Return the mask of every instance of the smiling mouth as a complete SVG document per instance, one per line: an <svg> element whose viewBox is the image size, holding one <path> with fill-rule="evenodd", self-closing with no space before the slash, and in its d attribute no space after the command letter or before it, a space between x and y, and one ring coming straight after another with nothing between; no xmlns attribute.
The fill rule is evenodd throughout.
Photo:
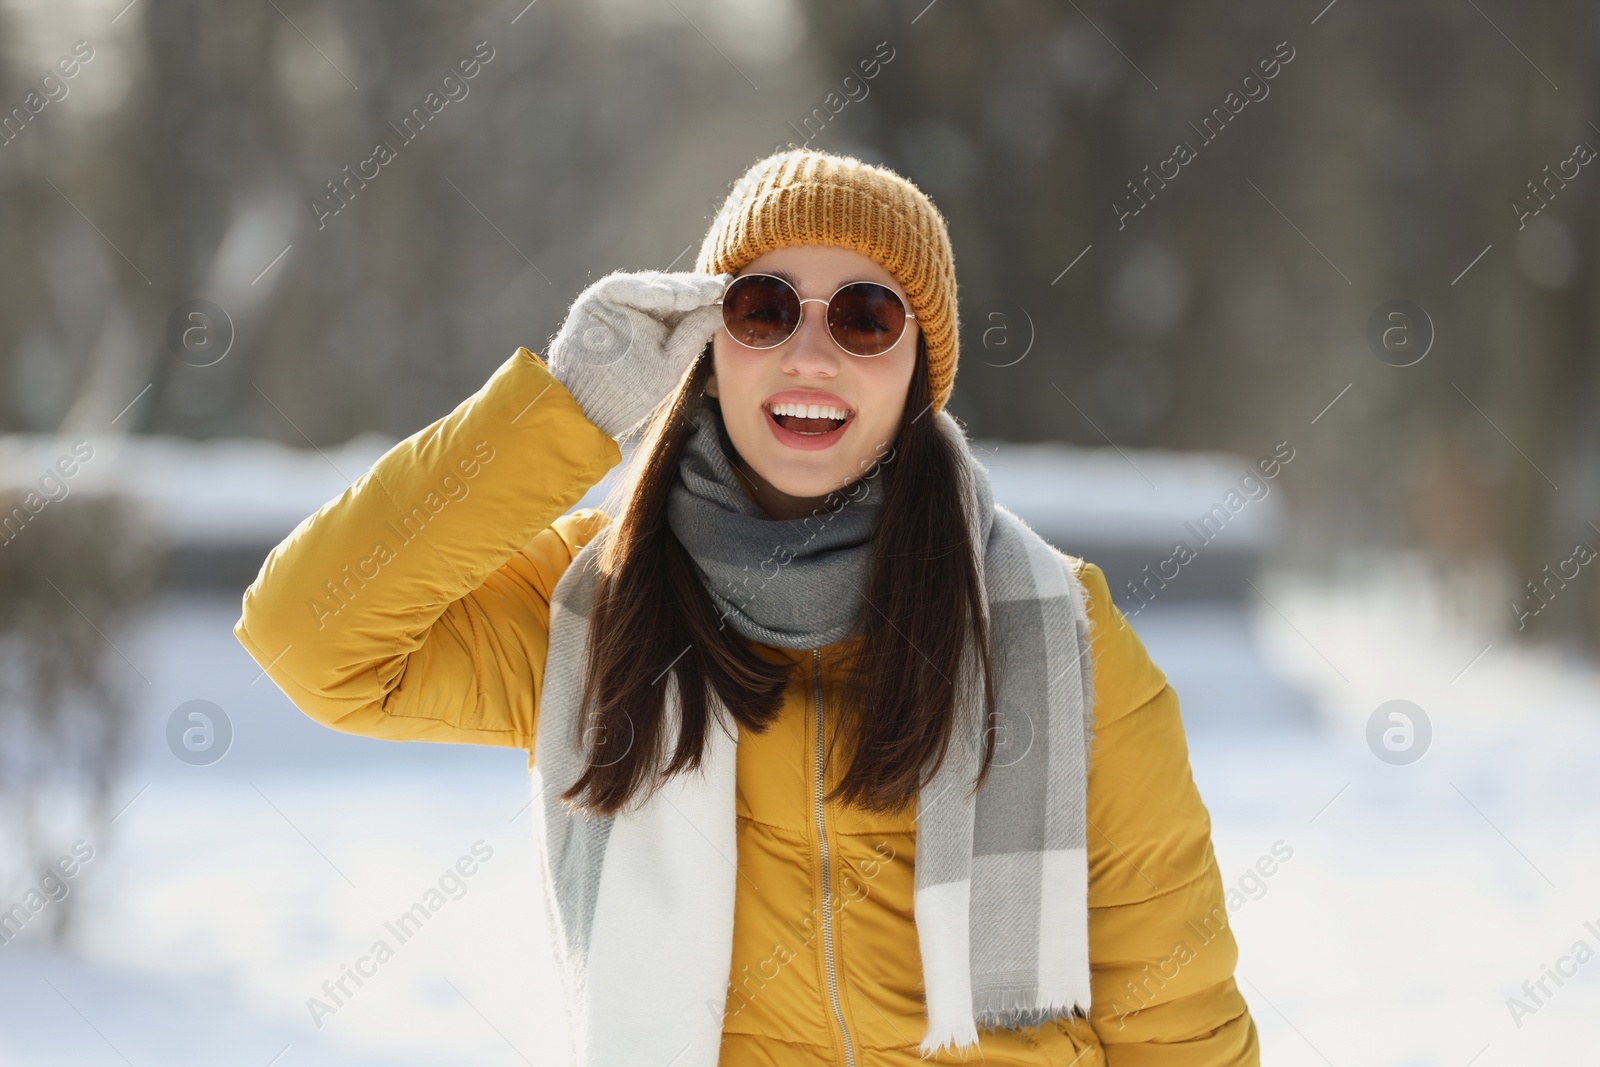
<svg viewBox="0 0 1600 1067"><path fill-rule="evenodd" d="M815 436L831 433L841 428L853 418L855 413L849 409L831 405L808 405L796 403L776 403L762 406L768 414L779 426L796 433Z"/></svg>

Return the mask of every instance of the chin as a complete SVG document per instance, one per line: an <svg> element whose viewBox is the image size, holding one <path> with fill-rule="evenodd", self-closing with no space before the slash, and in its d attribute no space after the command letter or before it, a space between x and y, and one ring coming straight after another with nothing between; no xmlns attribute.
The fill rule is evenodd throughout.
<svg viewBox="0 0 1600 1067"><path fill-rule="evenodd" d="M886 447L876 452L870 451L859 454L855 450L798 458L792 453L774 456L769 452L762 457L768 469L759 472L772 487L793 498L819 498L843 489L872 472L878 456L889 451Z"/></svg>
<svg viewBox="0 0 1600 1067"><path fill-rule="evenodd" d="M842 474L826 473L806 474L789 470L776 477L764 476L771 485L780 492L795 498L813 498L822 497L844 486L850 479Z"/></svg>

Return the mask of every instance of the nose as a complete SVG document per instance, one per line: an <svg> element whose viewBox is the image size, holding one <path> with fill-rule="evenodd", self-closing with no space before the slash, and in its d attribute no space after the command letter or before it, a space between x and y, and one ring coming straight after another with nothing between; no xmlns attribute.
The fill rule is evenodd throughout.
<svg viewBox="0 0 1600 1067"><path fill-rule="evenodd" d="M827 331L826 317L828 300L820 298L801 299L801 320L795 332L781 347L780 369L785 373L801 377L816 377L827 378L836 376L842 354ZM813 313L805 306L813 303L823 305Z"/></svg>

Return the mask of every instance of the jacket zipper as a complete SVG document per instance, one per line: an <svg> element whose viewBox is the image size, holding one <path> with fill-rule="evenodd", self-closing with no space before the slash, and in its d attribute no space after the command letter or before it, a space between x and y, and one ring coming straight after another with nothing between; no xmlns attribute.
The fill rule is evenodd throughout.
<svg viewBox="0 0 1600 1067"><path fill-rule="evenodd" d="M823 700L820 669L820 649L813 649L813 656L816 727L814 788L816 803L816 816L821 852L821 866L823 909L822 920L826 971L832 1010L843 1041L846 1067L854 1067L853 1045L843 1017L838 990L834 953L828 840L826 835L823 802L824 780L824 759Z"/></svg>

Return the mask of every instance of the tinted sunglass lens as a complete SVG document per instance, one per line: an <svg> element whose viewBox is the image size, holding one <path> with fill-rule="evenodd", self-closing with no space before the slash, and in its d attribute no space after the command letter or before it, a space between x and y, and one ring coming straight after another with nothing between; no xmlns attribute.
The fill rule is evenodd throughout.
<svg viewBox="0 0 1600 1067"><path fill-rule="evenodd" d="M801 306L794 290L779 278L762 275L749 275L735 279L726 291L723 300L723 321L731 336L740 343L757 348L768 348L780 344L794 332L800 320Z"/></svg>
<svg viewBox="0 0 1600 1067"><path fill-rule="evenodd" d="M842 347L857 355L869 356L882 354L894 346L903 334L906 321L906 309L898 295L892 290L878 283L857 282L840 289L828 306L828 325L833 336Z"/></svg>

